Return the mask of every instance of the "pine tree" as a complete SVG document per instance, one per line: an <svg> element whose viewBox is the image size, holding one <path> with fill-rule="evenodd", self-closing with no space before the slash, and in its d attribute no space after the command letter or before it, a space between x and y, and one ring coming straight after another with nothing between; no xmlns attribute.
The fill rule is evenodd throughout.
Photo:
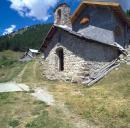
<svg viewBox="0 0 130 128"><path fill-rule="evenodd" d="M39 24L41 25L36 25L29 27L26 29L22 29L14 33L12 33L8 35L0 37L0 51L3 50L12 49L10 50L20 51L24 51L22 50L26 51L28 48L39 49L40 49L40 47L43 41L51 26L51 24L42 24L44 25Z"/></svg>
<svg viewBox="0 0 130 128"><path fill-rule="evenodd" d="M130 17L130 9L126 11L126 14L129 19Z"/></svg>

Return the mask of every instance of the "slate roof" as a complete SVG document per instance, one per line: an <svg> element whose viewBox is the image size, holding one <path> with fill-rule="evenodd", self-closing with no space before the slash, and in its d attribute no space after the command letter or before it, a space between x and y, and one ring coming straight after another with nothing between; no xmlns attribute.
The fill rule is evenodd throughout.
<svg viewBox="0 0 130 128"><path fill-rule="evenodd" d="M114 42L113 42L109 44L102 41L102 42L87 36L85 36L80 33L78 33L74 31L70 28L66 26L58 25L53 25L49 31L46 37L43 42L43 44L42 44L40 49L42 49L42 47L46 47L48 42L52 39L53 35L55 34L58 29L59 28L77 37L83 39L87 41L91 41L95 43L98 43L104 45L108 45L106 46L117 48L117 49L125 54L127 54L126 50L120 45L118 43Z"/></svg>
<svg viewBox="0 0 130 128"><path fill-rule="evenodd" d="M71 17L72 24L74 21L75 23L75 21L78 17L81 12L87 7L89 6L98 7L96 6L105 7L110 7L114 12L120 19L121 20L127 24L128 24L129 28L130 26L130 21L125 14L122 8L119 3L113 2L104 2L90 1L85 1L81 2L81 3L75 11Z"/></svg>

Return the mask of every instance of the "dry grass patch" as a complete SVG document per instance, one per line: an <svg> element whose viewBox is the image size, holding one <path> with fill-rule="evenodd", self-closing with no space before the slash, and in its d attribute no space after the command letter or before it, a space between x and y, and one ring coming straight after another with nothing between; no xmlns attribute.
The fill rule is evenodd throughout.
<svg viewBox="0 0 130 128"><path fill-rule="evenodd" d="M6 51L1 51L0 54L0 58L3 57L7 57L5 58L12 59L19 60L20 58L23 54L23 52L16 52L9 50L4 50Z"/></svg>
<svg viewBox="0 0 130 128"><path fill-rule="evenodd" d="M44 102L38 101L34 98L28 94L24 93L16 92L18 93L1 93L0 96L0 127L5 128L12 126L14 128L14 127L21 128L40 128L44 127L49 128L61 128L59 127L66 128L72 128L70 124L61 119L61 114L55 109L50 106L46 105Z"/></svg>
<svg viewBox="0 0 130 128"><path fill-rule="evenodd" d="M35 61L31 61L33 62L30 62L29 67L25 73L24 76L23 80L33 87L40 86L45 87L43 86L48 87L49 91L54 95L56 101L60 103L64 103L68 107L69 111L82 118L83 119L88 120L92 122L100 127L111 128L116 128L116 127L120 128L125 127L125 128L130 127L130 103L129 105L130 97L130 73L129 66L123 65L118 69L120 70L115 70L113 71L102 80L93 86L91 87L87 87L82 85L78 85L70 83L66 83L61 81L50 81L46 79L42 79L42 68L37 64L34 66ZM34 76L33 66L34 67L37 69Z"/></svg>
<svg viewBox="0 0 130 128"><path fill-rule="evenodd" d="M69 83L60 82L55 84L56 85L49 85L50 90L54 95L56 99L66 104L70 110L85 119L94 122L94 124L107 128L123 128L121 127L129 128L130 126L130 66L122 65L121 66L121 67L117 70L112 71L112 72L94 86L90 87L85 87L82 85L76 85Z"/></svg>

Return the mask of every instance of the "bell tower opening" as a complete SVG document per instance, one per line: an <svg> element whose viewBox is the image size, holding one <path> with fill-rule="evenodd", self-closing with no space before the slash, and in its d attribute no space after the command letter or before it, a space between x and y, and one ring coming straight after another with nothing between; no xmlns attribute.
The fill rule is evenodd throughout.
<svg viewBox="0 0 130 128"><path fill-rule="evenodd" d="M70 7L65 3L61 3L63 4L60 4L55 8L54 13L55 19L54 24L57 25L65 25L71 28L72 28L72 26L70 16Z"/></svg>

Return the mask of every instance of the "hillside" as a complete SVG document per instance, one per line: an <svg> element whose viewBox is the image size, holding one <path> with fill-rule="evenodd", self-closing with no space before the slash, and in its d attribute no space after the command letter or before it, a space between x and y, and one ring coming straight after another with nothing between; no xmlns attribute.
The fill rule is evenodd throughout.
<svg viewBox="0 0 130 128"><path fill-rule="evenodd" d="M33 61L26 63L21 63L16 60L23 53L19 52L8 51L0 52L0 83L15 80L19 83L23 83L27 85L32 89L39 88L45 88L54 96L55 102L55 106L50 106L46 105L46 103L38 101L34 98L28 95L30 93L0 93L0 108L1 112L0 125L4 128L11 126L19 126L19 128L41 128L44 126L47 128L85 128L89 127L100 128L130 128L130 102L129 104L130 98L130 66L122 63L118 69L114 70L110 73L104 78L93 86L91 87L86 87L81 85L73 84L68 82L56 81L50 81L45 78L43 78L42 73L43 69L41 65L39 65L39 58Z"/></svg>
<svg viewBox="0 0 130 128"><path fill-rule="evenodd" d="M7 51L3 51L1 52L0 50L0 83L5 82L7 82L11 80L18 75L18 74L22 69L25 65L25 63L22 63L18 61L19 59L23 54L22 52L15 52L8 50Z"/></svg>
<svg viewBox="0 0 130 128"><path fill-rule="evenodd" d="M1 36L0 39L0 51L3 50L8 50L8 49L16 51L24 51L29 48L38 49L40 48L40 46L46 35L51 26L51 24L44 24L40 25L39 23L39 25L35 25L30 27L24 28L22 29L5 36Z"/></svg>

